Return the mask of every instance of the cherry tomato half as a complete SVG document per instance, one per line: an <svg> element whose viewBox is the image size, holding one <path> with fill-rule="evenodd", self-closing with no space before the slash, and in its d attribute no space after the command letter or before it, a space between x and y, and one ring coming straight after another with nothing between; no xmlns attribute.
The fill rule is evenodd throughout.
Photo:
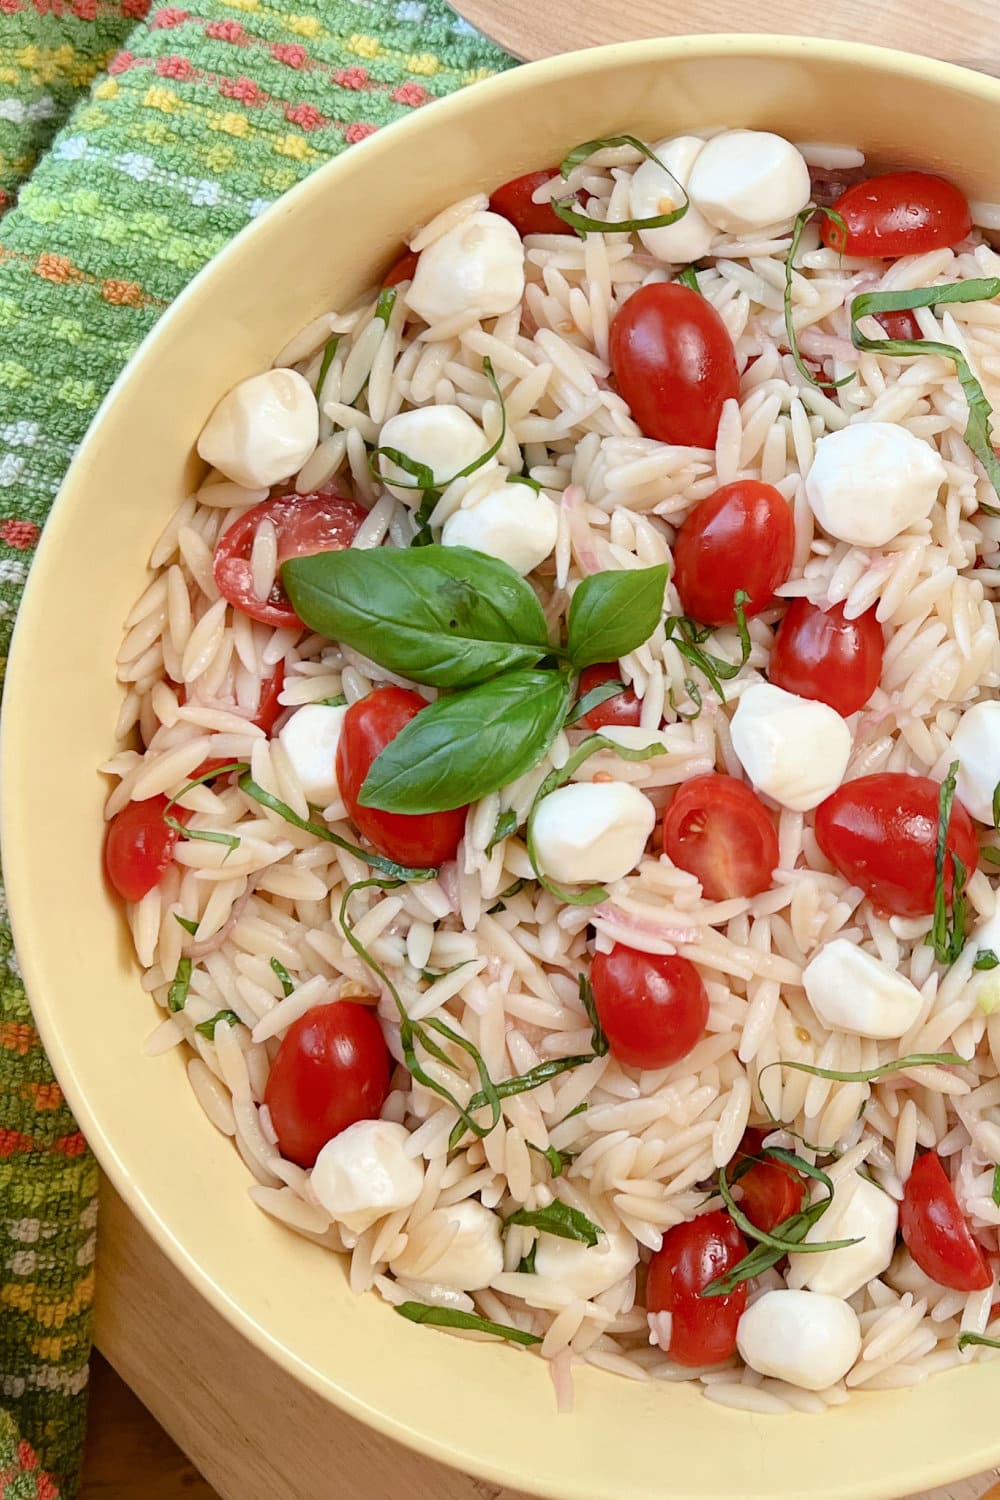
<svg viewBox="0 0 1000 1500"><path fill-rule="evenodd" d="M675 583L685 614L704 624L723 625L735 622L734 595L742 588L750 597L743 607L748 618L760 613L771 604L775 588L786 580L791 570L794 550L794 525L791 507L775 487L756 480L739 480L724 486L698 504L683 523L674 542Z"/></svg>
<svg viewBox="0 0 1000 1500"><path fill-rule="evenodd" d="M411 251L405 251L394 263L383 278L382 283L383 288L393 287L405 281L412 280L419 260L419 254Z"/></svg>
<svg viewBox="0 0 1000 1500"><path fill-rule="evenodd" d="M886 333L889 339L907 341L921 340L923 335L914 312L904 309L893 311L889 311L875 314L875 319Z"/></svg>
<svg viewBox="0 0 1000 1500"><path fill-rule="evenodd" d="M137 902L159 883L172 861L179 834L164 821L168 800L164 795L158 795L142 801L131 801L109 821L104 848L105 866L109 881L121 897L130 902ZM183 822L185 814L183 809L173 809L177 820Z"/></svg>
<svg viewBox="0 0 1000 1500"><path fill-rule="evenodd" d="M359 804L358 797L371 765L388 743L427 705L417 693L395 686L384 686L352 705L345 716L336 759L336 776L342 798L357 829L381 854L410 867L438 866L455 855L465 827L467 807L429 814L403 814L386 812Z"/></svg>
<svg viewBox="0 0 1000 1500"><path fill-rule="evenodd" d="M758 1228L768 1233L801 1209L805 1196L805 1184L801 1176L784 1163L765 1157L755 1163L738 1180L738 1186L741 1191L740 1207L748 1219Z"/></svg>
<svg viewBox="0 0 1000 1500"><path fill-rule="evenodd" d="M610 336L611 367L617 387L645 436L669 443L713 449L724 402L739 395L739 378L733 344L722 318L705 298L681 283L653 283L633 293L612 321Z"/></svg>
<svg viewBox="0 0 1000 1500"><path fill-rule="evenodd" d="M911 917L932 913L935 899L935 865L940 783L930 778L888 771L862 777L842 785L815 810L815 834L822 853L848 881L861 887L883 913ZM953 803L947 835L944 878L946 898L952 900L954 870L951 855L956 855L970 876L978 860L978 845L972 818L957 797Z"/></svg>
<svg viewBox="0 0 1000 1500"><path fill-rule="evenodd" d="M746 1306L747 1288L745 1283L728 1295L703 1298L699 1295L705 1286L734 1267L747 1253L746 1242L727 1212L715 1211L671 1228L664 1237L661 1249L650 1260L647 1284L647 1312L670 1312L672 1321L669 1357L686 1366L710 1365L726 1361L735 1351L737 1326Z"/></svg>
<svg viewBox="0 0 1000 1500"><path fill-rule="evenodd" d="M582 723L593 731L610 726L639 726L641 717L641 704L630 687L606 700L583 716ZM607 682L620 678L619 663L602 663L585 668L581 674L578 686L578 698L582 697Z"/></svg>
<svg viewBox="0 0 1000 1500"><path fill-rule="evenodd" d="M276 527L278 566L292 558L348 548L367 512L354 502L330 491L299 495L273 496L250 509L223 533L216 546L213 569L216 584L226 600L254 620L280 628L303 628L278 578L266 600L259 600L254 592L250 558L257 528L266 518Z"/></svg>
<svg viewBox="0 0 1000 1500"><path fill-rule="evenodd" d="M312 1166L324 1144L358 1120L377 1118L388 1094L391 1070L390 1054L373 1010L344 1000L314 1007L290 1026L281 1043L268 1076L264 1096L282 1155L306 1169Z"/></svg>
<svg viewBox="0 0 1000 1500"><path fill-rule="evenodd" d="M820 232L824 245L851 256L894 258L956 245L971 232L971 216L967 199L953 184L934 174L903 170L868 179L849 187L833 206L846 225L846 235L841 226L824 215Z"/></svg>
<svg viewBox="0 0 1000 1500"><path fill-rule="evenodd" d="M663 851L674 865L695 875L701 883L705 898L714 901L755 895L769 888L779 857L778 836L770 814L750 787L728 775L712 773L694 778L681 785L665 811L663 829Z"/></svg>
<svg viewBox="0 0 1000 1500"><path fill-rule="evenodd" d="M598 952L593 959L590 975L596 1009L613 1055L626 1066L647 1070L667 1067L687 1055L704 1033L709 1011L708 996L696 967L684 957L650 955L617 943L608 954Z"/></svg>
<svg viewBox="0 0 1000 1500"><path fill-rule="evenodd" d="M903 1240L915 1262L926 1275L943 1286L966 1292L988 1289L995 1280L981 1250L972 1235L937 1153L928 1152L917 1159L905 1186L900 1213L900 1224Z"/></svg>
<svg viewBox="0 0 1000 1500"><path fill-rule="evenodd" d="M822 701L846 717L861 708L869 699L880 681L885 640L874 607L856 619L846 619L842 603L824 610L802 598L792 603L780 626L768 666L769 681L802 697Z"/></svg>
<svg viewBox="0 0 1000 1500"><path fill-rule="evenodd" d="M575 234L574 229L558 216L548 202L534 203L532 197L535 190L559 175L557 167L529 173L509 181L497 188L490 198L490 210L510 221L522 237L532 234Z"/></svg>

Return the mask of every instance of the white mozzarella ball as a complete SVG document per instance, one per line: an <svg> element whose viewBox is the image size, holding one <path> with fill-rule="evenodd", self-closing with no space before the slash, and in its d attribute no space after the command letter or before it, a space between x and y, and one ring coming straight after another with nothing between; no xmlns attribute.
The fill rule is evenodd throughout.
<svg viewBox="0 0 1000 1500"><path fill-rule="evenodd" d="M559 882L613 881L625 877L639 862L657 819L652 803L633 785L614 781L573 783L556 790L542 800L534 819L534 845L541 872Z"/></svg>
<svg viewBox="0 0 1000 1500"><path fill-rule="evenodd" d="M612 1232L602 1232L595 1247L543 1233L538 1238L534 1263L538 1274L558 1281L565 1290L581 1300L589 1300L607 1291L632 1272L639 1260L638 1245L632 1234L619 1225ZM587 1214L595 1224L599 1222L588 1208Z"/></svg>
<svg viewBox="0 0 1000 1500"><path fill-rule="evenodd" d="M828 535L856 546L879 548L928 515L947 476L943 461L933 446L897 424L881 422L855 422L817 442L814 460L806 479L806 496L817 522Z"/></svg>
<svg viewBox="0 0 1000 1500"><path fill-rule="evenodd" d="M645 159L633 175L630 186L630 209L632 218L648 218L670 213L684 201L677 187L687 188L693 164L705 144L699 137L679 136L662 142L652 149L660 162ZM646 249L660 260L677 264L699 260L707 253L715 232L693 202L689 201L686 213L674 224L640 231L639 237Z"/></svg>
<svg viewBox="0 0 1000 1500"><path fill-rule="evenodd" d="M723 132L708 141L694 162L687 187L694 202L709 223L726 233L739 234L790 219L806 206L811 193L808 167L798 150L784 138L769 132L742 129Z"/></svg>
<svg viewBox="0 0 1000 1500"><path fill-rule="evenodd" d="M318 443L319 420L315 394L304 378L292 369L273 369L240 382L217 403L197 442L199 456L236 483L247 488L267 488L299 471Z"/></svg>
<svg viewBox="0 0 1000 1500"><path fill-rule="evenodd" d="M470 507L455 511L444 524L440 540L444 545L468 547L504 561L522 576L527 575L550 555L555 546L558 532L558 509L550 498L522 482L500 483Z"/></svg>
<svg viewBox="0 0 1000 1500"><path fill-rule="evenodd" d="M406 299L410 308L429 325L458 314L473 313L481 319L503 315L518 306L524 293L524 246L516 229L506 218L488 211L475 212L421 251Z"/></svg>
<svg viewBox="0 0 1000 1500"><path fill-rule="evenodd" d="M851 753L851 733L844 719L829 705L793 694L771 684L761 683L748 687L740 698L731 725L733 750L754 786L786 808L802 812L816 807L842 783Z"/></svg>
<svg viewBox="0 0 1000 1500"><path fill-rule="evenodd" d="M886 1270L893 1258L898 1224L898 1208L896 1202L873 1183L856 1172L846 1180L837 1184L832 1203L805 1236L806 1243L856 1238L857 1244L829 1252L795 1253L789 1256L788 1285L847 1299Z"/></svg>
<svg viewBox="0 0 1000 1500"><path fill-rule="evenodd" d="M424 1173L422 1160L408 1155L405 1148L410 1138L405 1126L389 1121L371 1119L358 1121L327 1142L318 1155L310 1179L312 1189L321 1205L340 1224L355 1233L362 1233L381 1217L414 1204L422 1190Z"/></svg>
<svg viewBox="0 0 1000 1500"><path fill-rule="evenodd" d="M846 939L839 938L825 944L803 970L802 983L809 1001L818 1018L827 1029L878 1039L895 1039L906 1034L919 1016L923 1002L920 993L910 980L882 961Z"/></svg>
<svg viewBox="0 0 1000 1500"><path fill-rule="evenodd" d="M340 796L335 767L339 743L347 707L309 703L297 709L280 730L278 737L307 801L322 808L334 802Z"/></svg>
<svg viewBox="0 0 1000 1500"><path fill-rule="evenodd" d="M487 446L483 431L468 413L457 405L443 404L416 408L391 417L381 427L378 446L397 450L413 462L429 469L436 485L444 486L463 470L482 456ZM422 498L420 490L413 487L417 480L383 454L380 458L381 473L389 491L409 505L418 507Z"/></svg>
<svg viewBox="0 0 1000 1500"><path fill-rule="evenodd" d="M989 826L993 826L993 796L1000 778L1000 701L983 701L964 711L951 741L951 756L959 761L957 780L957 797L975 818Z"/></svg>
<svg viewBox="0 0 1000 1500"><path fill-rule="evenodd" d="M474 1199L467 1199L436 1212L459 1227L453 1239L430 1266L421 1266L419 1280L465 1291L479 1290L489 1285L503 1270L503 1252L500 1219ZM405 1251L392 1264L393 1273L407 1277L409 1262Z"/></svg>
<svg viewBox="0 0 1000 1500"><path fill-rule="evenodd" d="M764 1293L742 1314L737 1331L737 1348L744 1362L761 1375L780 1379L805 1390L818 1391L827 1388L846 1376L860 1353L862 1339L859 1319L850 1306L839 1297L801 1290L776 1289Z"/></svg>

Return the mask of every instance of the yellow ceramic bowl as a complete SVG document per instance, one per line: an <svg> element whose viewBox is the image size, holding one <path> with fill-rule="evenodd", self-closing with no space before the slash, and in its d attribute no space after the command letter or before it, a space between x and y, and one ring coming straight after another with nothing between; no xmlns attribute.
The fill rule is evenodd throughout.
<svg viewBox="0 0 1000 1500"><path fill-rule="evenodd" d="M411 228L455 199L557 159L575 142L625 129L654 140L684 127L723 123L775 129L793 138L852 142L893 161L942 168L973 197L1000 199L1000 82L926 59L817 40L720 36L656 41L566 56L501 76L391 127L317 173L239 237L162 319L110 395L56 502L22 607L7 683L3 745L3 797L7 874L18 950L45 1044L81 1125L119 1192L198 1289L268 1354L345 1410L432 1456L518 1489L573 1500L794 1500L899 1496L981 1470L1000 1460L1000 1365L979 1364L940 1376L913 1390L858 1397L823 1416L759 1417L711 1405L694 1387L633 1383L588 1368L578 1373L576 1412L557 1419L546 1365L506 1347L461 1341L403 1322L375 1296L353 1297L334 1258L270 1221L247 1198L248 1173L228 1141L211 1129L188 1086L180 1054L144 1060L141 1045L153 1022L120 911L99 878L105 782L94 769L108 753L121 695L113 672L123 619L144 583L151 544L200 471L192 447L208 411L234 382L262 368L301 325L370 284Z"/></svg>

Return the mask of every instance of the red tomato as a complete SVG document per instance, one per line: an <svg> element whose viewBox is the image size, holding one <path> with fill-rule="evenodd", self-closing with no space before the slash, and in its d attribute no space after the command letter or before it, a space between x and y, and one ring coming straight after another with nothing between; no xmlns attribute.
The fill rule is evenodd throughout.
<svg viewBox="0 0 1000 1500"><path fill-rule="evenodd" d="M223 758L207 758L198 765L190 774L187 782L199 781L203 778L207 778L213 773L219 772L225 767L234 765L234 760Z"/></svg>
<svg viewBox="0 0 1000 1500"><path fill-rule="evenodd" d="M106 835L104 854L106 872L113 887L127 902L137 902L159 883L172 861L179 834L163 820L169 799L159 795L142 801L130 802L110 820ZM181 823L186 815L183 809L174 808L173 813Z"/></svg>
<svg viewBox="0 0 1000 1500"><path fill-rule="evenodd" d="M724 486L700 502L683 523L674 542L675 583L685 614L704 624L723 625L735 622L734 596L740 588L751 596L744 607L746 617L757 615L771 604L775 588L786 580L792 568L794 548L794 525L791 507L776 488L756 480L740 480Z"/></svg>
<svg viewBox="0 0 1000 1500"><path fill-rule="evenodd" d="M265 519L271 520L277 531L278 567L288 559L348 548L366 514L359 505L330 491L301 495L273 496L250 509L221 535L216 547L213 569L216 584L225 599L253 619L275 627L304 628L277 578L267 600L260 600L254 595L250 559L257 526Z"/></svg>
<svg viewBox="0 0 1000 1500"><path fill-rule="evenodd" d="M740 1206L743 1212L757 1228L769 1233L791 1216L799 1212L805 1197L805 1182L791 1167L772 1159L763 1159L754 1163L745 1174L738 1179L738 1185L742 1192Z"/></svg>
<svg viewBox="0 0 1000 1500"><path fill-rule="evenodd" d="M727 1213L718 1210L671 1228L649 1263L646 1300L647 1312L668 1312L673 1316L668 1356L682 1365L695 1366L718 1364L729 1358L735 1350L737 1326L747 1303L747 1288L745 1283L726 1296L701 1297L699 1292L713 1280L729 1271L748 1253L744 1238Z"/></svg>
<svg viewBox="0 0 1000 1500"><path fill-rule="evenodd" d="M490 210L510 221L522 237L532 234L575 234L574 229L559 217L549 203L536 203L532 201L533 191L559 175L557 167L529 173L509 181L495 190L490 199Z"/></svg>
<svg viewBox="0 0 1000 1500"><path fill-rule="evenodd" d="M352 705L346 714L337 751L336 770L338 786L350 816L358 830L384 856L411 867L438 866L455 855L465 827L467 807L429 814L403 814L386 812L359 804L358 796L372 763L391 740L427 705L417 693L394 686L384 686Z"/></svg>
<svg viewBox="0 0 1000 1500"><path fill-rule="evenodd" d="M257 711L251 721L268 736L272 735L277 718L284 712L284 707L279 701L279 696L283 689L285 681L285 660L281 659L274 668L270 676L264 680L261 686Z"/></svg>
<svg viewBox="0 0 1000 1500"><path fill-rule="evenodd" d="M802 598L793 602L780 625L767 671L771 682L790 692L828 704L845 717L864 707L879 683L885 641L874 607L856 619L848 620L840 603L824 610Z"/></svg>
<svg viewBox="0 0 1000 1500"><path fill-rule="evenodd" d="M344 1000L314 1007L290 1026L281 1043L268 1076L264 1097L282 1156L305 1168L312 1167L323 1145L358 1120L377 1118L389 1092L391 1057L374 1011Z"/></svg>
<svg viewBox="0 0 1000 1500"><path fill-rule="evenodd" d="M701 883L705 898L714 901L755 895L769 888L779 857L778 836L770 814L750 787L727 775L712 773L691 779L679 788L664 813L663 851L675 865L695 875Z"/></svg>
<svg viewBox="0 0 1000 1500"><path fill-rule="evenodd" d="M971 217L967 199L953 184L936 175L912 170L885 174L850 186L833 206L845 223L846 231L824 215L820 233L825 246L855 256L894 258L956 245L971 232Z"/></svg>
<svg viewBox="0 0 1000 1500"><path fill-rule="evenodd" d="M953 1189L937 1155L928 1151L916 1160L905 1188L900 1213L900 1226L904 1242L915 1262L926 1275L943 1286L966 1292L984 1290L993 1285L994 1277L962 1214Z"/></svg>
<svg viewBox="0 0 1000 1500"><path fill-rule="evenodd" d="M623 691L608 699L584 715L582 722L593 731L610 726L640 726L641 704L630 687ZM578 686L578 697L582 697L604 683L620 678L619 663L603 663L584 668Z"/></svg>
<svg viewBox="0 0 1000 1500"><path fill-rule="evenodd" d="M383 278L382 283L383 288L388 288L412 279L415 272L419 257L418 253L407 251L393 264Z"/></svg>
<svg viewBox="0 0 1000 1500"><path fill-rule="evenodd" d="M723 402L738 395L739 379L734 348L722 318L705 298L681 283L650 284L632 294L612 322L610 334L611 367L618 388L644 435L669 443L706 448L714 448Z"/></svg>
<svg viewBox="0 0 1000 1500"><path fill-rule="evenodd" d="M932 913L935 899L935 863L940 783L930 778L889 772L860 777L841 786L816 809L815 834L821 851L847 880L861 887L882 912L909 917ZM946 897L950 902L953 892L952 854L957 855L970 876L978 861L978 846L972 818L956 797L949 821L944 876Z"/></svg>
<svg viewBox="0 0 1000 1500"><path fill-rule="evenodd" d="M597 1011L613 1055L624 1065L640 1069L665 1068L688 1054L704 1033L709 1011L708 997L696 967L684 957L648 955L617 943L608 954L598 952L593 959L590 976Z"/></svg>
<svg viewBox="0 0 1000 1500"><path fill-rule="evenodd" d="M919 340L924 337L914 313L906 309L875 313L875 318L890 339L908 341Z"/></svg>

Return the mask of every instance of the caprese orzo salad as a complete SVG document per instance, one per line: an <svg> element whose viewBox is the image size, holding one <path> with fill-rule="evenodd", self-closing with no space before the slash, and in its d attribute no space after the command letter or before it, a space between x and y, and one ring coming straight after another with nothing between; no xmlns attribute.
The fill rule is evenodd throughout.
<svg viewBox="0 0 1000 1500"><path fill-rule="evenodd" d="M1000 861L1000 473L990 423L1000 392L1000 211L924 170L872 170L859 151L736 129L645 144L628 135L582 143L562 163L454 204L418 230L377 287L301 331L273 364L222 397L198 439L209 473L154 547L154 579L130 614L118 662L126 693L110 773L106 873L126 906L146 989L165 1012L149 1051L182 1046L197 1099L244 1158L259 1207L349 1259L352 1288L377 1291L407 1319L536 1349L566 1406L579 1362L635 1378L698 1380L712 1400L761 1412L822 1409L853 1390L902 1386L1000 1347L1000 917L992 873Z"/></svg>

